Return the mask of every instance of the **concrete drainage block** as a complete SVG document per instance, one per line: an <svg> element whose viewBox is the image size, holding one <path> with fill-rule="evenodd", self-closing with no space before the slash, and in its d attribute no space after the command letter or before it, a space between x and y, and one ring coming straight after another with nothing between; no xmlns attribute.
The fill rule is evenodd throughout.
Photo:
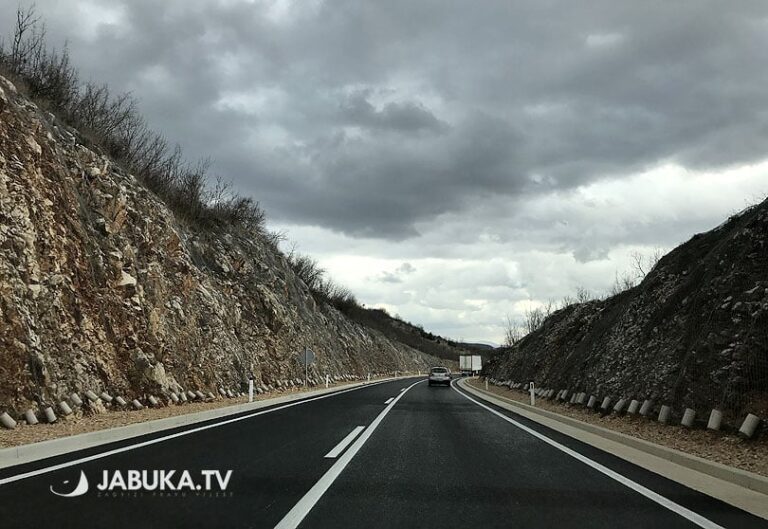
<svg viewBox="0 0 768 529"><path fill-rule="evenodd" d="M687 428L691 428L694 426L694 422L696 415L696 411L690 408L686 408L681 421L681 425Z"/></svg>
<svg viewBox="0 0 768 529"><path fill-rule="evenodd" d="M24 415L25 420L28 425L35 425L39 422L36 415L32 409L27 409Z"/></svg>
<svg viewBox="0 0 768 529"><path fill-rule="evenodd" d="M135 399L133 400L132 401L132 405L135 410L141 410L145 407L136 399Z"/></svg>
<svg viewBox="0 0 768 529"><path fill-rule="evenodd" d="M72 393L70 396L70 402L76 407L80 407L83 405L83 401L77 393Z"/></svg>
<svg viewBox="0 0 768 529"><path fill-rule="evenodd" d="M149 395L148 398L148 400L151 406L153 407L157 407L159 406L159 402L156 397L152 396L154 395Z"/></svg>
<svg viewBox="0 0 768 529"><path fill-rule="evenodd" d="M57 418L52 408L53 407L46 407L44 410L44 414L46 418L47 423L51 424L56 422Z"/></svg>
<svg viewBox="0 0 768 529"><path fill-rule="evenodd" d="M607 413L608 413L610 409L610 405L612 401L610 397L605 397L602 402L600 408L602 412Z"/></svg>
<svg viewBox="0 0 768 529"><path fill-rule="evenodd" d="M180 400L178 396L175 392L171 392L170 394L170 398L173 403L179 403L179 399Z"/></svg>
<svg viewBox="0 0 768 529"><path fill-rule="evenodd" d="M616 403L613 408L613 412L619 414L621 414L626 406L628 400L624 398L620 398Z"/></svg>
<svg viewBox="0 0 768 529"><path fill-rule="evenodd" d="M634 415L638 413L640 407L640 403L637 399L632 399L628 406L627 413L630 415Z"/></svg>
<svg viewBox="0 0 768 529"><path fill-rule="evenodd" d="M671 407L667 405L662 405L658 417L658 422L664 424L668 424L671 414Z"/></svg>
<svg viewBox="0 0 768 529"><path fill-rule="evenodd" d="M86 390L84 393L88 400L95 403L98 399L98 397L94 392L90 390Z"/></svg>
<svg viewBox="0 0 768 529"><path fill-rule="evenodd" d="M113 400L112 396L110 395L105 391L103 391L99 396L103 401L107 403L111 403Z"/></svg>
<svg viewBox="0 0 768 529"><path fill-rule="evenodd" d="M0 424L5 428L9 429L13 429L16 427L17 423L7 412L3 412L0 416Z"/></svg>
<svg viewBox="0 0 768 529"><path fill-rule="evenodd" d="M117 396L116 398L115 396L115 400L118 405L123 406L123 407L127 405L127 402L121 396Z"/></svg>
<svg viewBox="0 0 768 529"><path fill-rule="evenodd" d="M70 415L73 412L69 405L68 405L66 401L63 401L59 402L58 406L63 415L66 416Z"/></svg>
<svg viewBox="0 0 768 529"><path fill-rule="evenodd" d="M216 398L212 392L208 392L207 394L207 398L210 400L215 400Z"/></svg>
<svg viewBox="0 0 768 529"><path fill-rule="evenodd" d="M652 400L648 400L646 399L643 403L641 407L639 412L641 416L647 416L651 413L653 409L654 403Z"/></svg>
<svg viewBox="0 0 768 529"><path fill-rule="evenodd" d="M200 400L205 400L206 397L205 396L200 390L198 390L194 392L196 398Z"/></svg>
<svg viewBox="0 0 768 529"><path fill-rule="evenodd" d="M719 431L721 427L722 421L722 412L716 409L713 409L708 420L707 429L714 431Z"/></svg>
<svg viewBox="0 0 768 529"><path fill-rule="evenodd" d="M597 397L596 397L593 395L592 394L589 398L589 399L586 406L588 408L593 409L597 403Z"/></svg>
<svg viewBox="0 0 768 529"><path fill-rule="evenodd" d="M761 420L758 416L750 413L746 417L739 430L739 434L747 438L752 438L754 435Z"/></svg>
<svg viewBox="0 0 768 529"><path fill-rule="evenodd" d="M188 400L187 393L183 391L182 390L179 394L179 397L182 403L187 402Z"/></svg>

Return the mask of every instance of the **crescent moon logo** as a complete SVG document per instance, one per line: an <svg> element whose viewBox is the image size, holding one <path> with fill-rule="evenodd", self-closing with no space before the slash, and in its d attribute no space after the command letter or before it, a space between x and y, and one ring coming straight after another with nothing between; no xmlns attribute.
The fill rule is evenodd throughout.
<svg viewBox="0 0 768 529"><path fill-rule="evenodd" d="M65 497L75 497L80 496L86 493L89 488L89 484L87 479L83 471L81 469L79 481L77 485L73 491L69 493L60 493L54 490L52 486L49 487L51 492L58 496ZM62 483L68 484L70 480L67 480Z"/></svg>

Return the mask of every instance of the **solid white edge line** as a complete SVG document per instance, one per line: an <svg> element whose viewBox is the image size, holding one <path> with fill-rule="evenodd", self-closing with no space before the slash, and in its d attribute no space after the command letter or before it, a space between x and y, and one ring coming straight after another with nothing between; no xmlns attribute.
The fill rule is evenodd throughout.
<svg viewBox="0 0 768 529"><path fill-rule="evenodd" d="M394 399L394 397L391 397L385 401L385 405L386 403L387 405L391 403Z"/></svg>
<svg viewBox="0 0 768 529"><path fill-rule="evenodd" d="M570 448L557 442L541 433L526 426L498 411L478 401L459 390L452 383L452 389L465 398L537 438L620 483L660 505L681 516L700 527L707 529L724 529L723 527L697 513L682 506L630 479L592 460Z"/></svg>
<svg viewBox="0 0 768 529"><path fill-rule="evenodd" d="M346 436L329 452L323 458L336 458L357 436L363 429L364 431L365 426L357 426Z"/></svg>
<svg viewBox="0 0 768 529"><path fill-rule="evenodd" d="M2 485L65 468L120 453L154 444L175 438L236 422L310 402L338 395L349 392L372 387L376 385L393 381L381 381L364 385L297 401L226 420L168 435L157 438L80 458L66 462L0 479L0 485Z"/></svg>
<svg viewBox="0 0 768 529"><path fill-rule="evenodd" d="M410 389L425 380L420 380L403 389L395 399L378 415L352 445L315 484L296 504L275 527L275 529L295 529L302 521L333 483L348 464L369 438L384 418L404 395Z"/></svg>

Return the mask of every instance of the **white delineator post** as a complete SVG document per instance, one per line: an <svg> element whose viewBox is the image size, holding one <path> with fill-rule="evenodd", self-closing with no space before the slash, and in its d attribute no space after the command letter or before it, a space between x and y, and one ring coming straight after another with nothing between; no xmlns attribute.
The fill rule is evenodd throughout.
<svg viewBox="0 0 768 529"><path fill-rule="evenodd" d="M253 402L253 397L254 387L253 378L250 378L249 381L249 388L248 392L249 398L249 402Z"/></svg>
<svg viewBox="0 0 768 529"><path fill-rule="evenodd" d="M529 388L530 396L530 402L531 406L535 406L535 387L534 382L530 382Z"/></svg>
<svg viewBox="0 0 768 529"><path fill-rule="evenodd" d="M487 392L488 388L488 380L486 377L485 382L485 389Z"/></svg>
<svg viewBox="0 0 768 529"><path fill-rule="evenodd" d="M325 387L328 388L329 386L329 381L330 377L327 373L326 375L325 380Z"/></svg>
<svg viewBox="0 0 768 529"><path fill-rule="evenodd" d="M371 375L372 374L368 373L367 380L368 383L370 383L371 379Z"/></svg>

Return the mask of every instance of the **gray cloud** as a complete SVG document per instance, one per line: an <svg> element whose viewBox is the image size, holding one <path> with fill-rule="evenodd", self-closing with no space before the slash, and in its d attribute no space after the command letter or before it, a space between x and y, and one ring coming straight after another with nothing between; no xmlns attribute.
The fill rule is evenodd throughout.
<svg viewBox="0 0 768 529"><path fill-rule="evenodd" d="M748 178L722 171L768 159L768 70L766 63L768 5L759 0L727 4L713 0L626 2L603 0L590 3L493 0L478 3L425 0L359 1L115 0L111 2L36 0L53 43L68 41L71 55L86 77L136 94L149 121L193 156L212 156L215 171L263 204L275 226L291 227L304 247L325 262L362 256L388 261L356 278L345 266L330 267L368 303L381 303L448 335L499 340L503 312L520 313L523 301L561 297L580 284L598 292L609 285L630 249L670 248L742 205L739 192L761 192L755 172ZM7 34L17 0L0 0L0 31ZM682 168L672 176L636 177L669 165ZM687 171L718 173L687 185Z"/></svg>
<svg viewBox="0 0 768 529"><path fill-rule="evenodd" d="M472 198L494 195L524 198L581 185L599 178L614 178L670 160L698 169L750 162L764 157L768 136L765 116L768 109L768 69L763 67L763 51L768 44L764 23L768 8L758 1L726 6L717 2L597 2L586 8L569 2L525 3L504 1L446 5L441 2L302 2L282 11L271 3L152 2L141 1L64 5L51 1L37 2L53 39L69 41L73 56L89 76L135 92L152 123L195 153L211 154L216 170L257 199L281 222L308 222L355 235L400 239L419 235L417 225L445 213L464 211ZM17 2L1 1L3 12L10 13Z"/></svg>

